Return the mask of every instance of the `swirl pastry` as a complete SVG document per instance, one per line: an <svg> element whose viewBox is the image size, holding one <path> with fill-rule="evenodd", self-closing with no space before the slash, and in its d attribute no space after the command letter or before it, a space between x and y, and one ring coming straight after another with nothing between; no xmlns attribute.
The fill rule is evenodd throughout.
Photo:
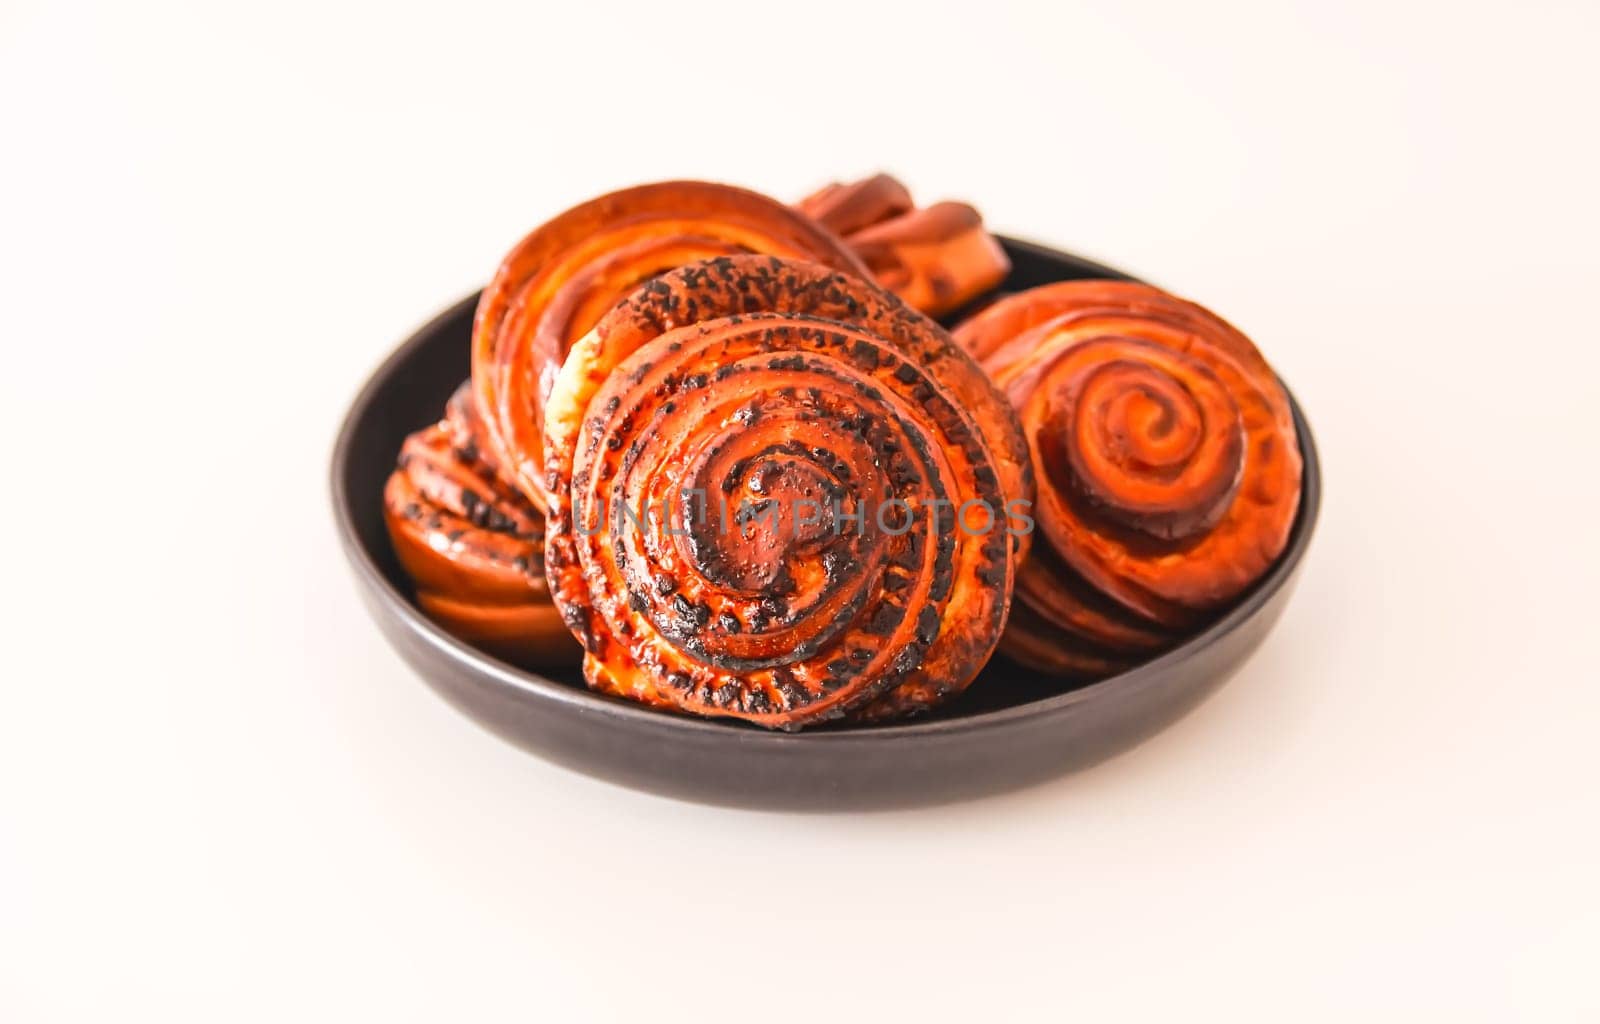
<svg viewBox="0 0 1600 1024"><path fill-rule="evenodd" d="M487 431L488 447L499 459L504 476L538 507L544 507L542 438L545 398L567 351L617 300L646 280L666 270L707 257L740 253L759 253L816 261L838 270L865 275L865 267L839 239L805 215L757 193L722 185L688 181L645 185L605 195L569 210L530 233L508 254L481 297L474 324L472 347L472 385Z"/></svg>
<svg viewBox="0 0 1600 1024"><path fill-rule="evenodd" d="M498 479L492 459L484 453L482 427L474 415L468 385L463 384L448 403L445 419L407 437L384 491L384 517L397 557L415 585L418 604L427 615L457 637L518 665L550 665L576 661L577 649L550 600L543 569L543 514Z"/></svg>
<svg viewBox="0 0 1600 1024"><path fill-rule="evenodd" d="M1031 489L1026 447L1013 411L973 362L939 327L872 284L819 266L763 256L714 258L664 274L630 295L574 346L550 394L545 419L549 506L547 566L554 601L586 650L585 677L598 690L682 710L790 729L852 713L878 718L924 709L966 686L993 650L1008 610L1016 554L1004 499Z"/></svg>
<svg viewBox="0 0 1600 1024"><path fill-rule="evenodd" d="M798 208L832 231L844 238L865 229L911 212L915 207L910 191L898 180L887 174L880 173L869 178L847 184L831 183L797 203Z"/></svg>
<svg viewBox="0 0 1600 1024"><path fill-rule="evenodd" d="M1146 285L1105 280L1051 284L1003 299L957 328L954 335L982 364L1019 412L1039 482L1035 514L1041 534L1018 576L1016 610L1001 646L1008 656L1037 668L1083 678L1108 675L1164 647L1239 596L1269 568L1286 544L1300 498L1301 459L1288 399L1269 365L1245 336L1211 312Z"/></svg>
<svg viewBox="0 0 1600 1024"><path fill-rule="evenodd" d="M941 202L925 208L916 208L906 187L890 176L881 174L855 183L830 185L801 201L798 208L840 235L865 263L876 281L930 316L944 316L1002 283L1011 264L1000 244L986 231L978 211L964 203Z"/></svg>

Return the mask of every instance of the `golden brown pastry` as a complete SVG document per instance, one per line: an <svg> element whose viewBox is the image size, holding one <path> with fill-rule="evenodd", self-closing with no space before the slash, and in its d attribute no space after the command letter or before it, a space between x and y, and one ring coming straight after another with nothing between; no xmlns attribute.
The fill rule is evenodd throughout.
<svg viewBox="0 0 1600 1024"><path fill-rule="evenodd" d="M544 408L550 508L546 564L556 605L585 648L585 678L601 691L701 714L789 729L854 713L883 717L923 709L966 687L993 650L1008 609L1015 554L1006 519L1005 494L1026 495L1030 486L1026 447L1011 408L965 352L937 325L859 277L772 257L733 256L697 263L662 275L631 294L574 345Z"/></svg>
<svg viewBox="0 0 1600 1024"><path fill-rule="evenodd" d="M427 615L453 635L492 654L519 665L544 666L576 663L578 649L551 603L543 569L543 514L498 478L483 451L482 426L475 421L467 385L463 384L449 402L444 420L407 437L384 493L385 522L401 565L414 582L418 604Z"/></svg>
<svg viewBox="0 0 1600 1024"><path fill-rule="evenodd" d="M545 397L570 345L592 327L607 310L639 284L664 271L713 255L760 253L811 260L849 273L867 274L857 257L833 234L784 204L747 190L705 182L679 181L640 186L612 193L574 207L530 233L507 256L481 298L475 319L472 348L472 380L475 398L487 429L489 449L500 459L502 472L536 507L544 505L542 435Z"/></svg>
<svg viewBox="0 0 1600 1024"><path fill-rule="evenodd" d="M831 183L797 203L798 208L838 235L847 239L854 233L911 212L915 207L911 194L901 182L887 174L881 173L849 184Z"/></svg>
<svg viewBox="0 0 1600 1024"><path fill-rule="evenodd" d="M852 184L832 184L801 201L799 208L839 235L864 261L876 281L924 313L937 317L956 310L999 285L1010 271L1010 262L996 239L988 233L977 210L966 204L944 201L925 208L916 208L907 189L893 177L881 174Z"/></svg>
<svg viewBox="0 0 1600 1024"><path fill-rule="evenodd" d="M1002 299L957 328L954 335L979 360L1020 413L1038 480L1037 537L1018 577L1016 608L1001 649L1020 662L1066 675L1096 677L1112 673L1171 643L1240 596L1282 553L1299 505L1301 460L1288 398L1266 361L1246 337L1213 313L1147 285L1099 280L1055 283Z"/></svg>

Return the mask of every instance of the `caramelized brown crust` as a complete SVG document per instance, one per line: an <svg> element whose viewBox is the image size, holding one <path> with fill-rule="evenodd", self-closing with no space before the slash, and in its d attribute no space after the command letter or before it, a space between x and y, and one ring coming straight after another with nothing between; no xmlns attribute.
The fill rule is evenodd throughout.
<svg viewBox="0 0 1600 1024"><path fill-rule="evenodd" d="M541 508L542 434L545 398L570 344L589 330L612 305L642 282L666 270L707 257L740 253L762 253L815 261L843 271L865 275L866 269L838 238L806 216L764 196L743 189L702 182L681 181L640 186L602 196L563 213L528 235L510 252L482 296L475 319L472 349L472 377L475 399L486 423L489 445L505 478Z"/></svg>
<svg viewBox="0 0 1600 1024"><path fill-rule="evenodd" d="M851 235L847 241L868 266L877 281L931 316L941 316L957 309L1000 284L1009 272L1010 262L996 240L988 233L977 210L967 204L941 202L868 227Z"/></svg>
<svg viewBox="0 0 1600 1024"><path fill-rule="evenodd" d="M1039 491L1035 514L1043 537L1018 575L1018 607L1002 649L1021 662L1067 675L1101 676L1164 647L1237 597L1263 574L1284 549L1299 503L1301 459L1287 397L1266 361L1243 334L1207 310L1142 284L1077 280L1046 286L1001 300L956 329L954 336L976 356L1019 411L1036 469Z"/></svg>
<svg viewBox="0 0 1600 1024"><path fill-rule="evenodd" d="M798 208L838 235L847 239L851 234L913 211L914 204L909 190L898 180L886 174L880 173L872 177L848 184L832 183L797 203Z"/></svg>
<svg viewBox="0 0 1600 1024"><path fill-rule="evenodd" d="M418 604L428 616L457 637L501 658L520 665L545 666L575 662L578 651L550 600L543 570L543 514L499 480L480 454L483 449L481 425L474 419L466 384L450 400L445 420L407 437L384 493L385 522L401 565L414 582Z"/></svg>
<svg viewBox="0 0 1600 1024"><path fill-rule="evenodd" d="M793 728L867 708L875 718L922 709L967 686L994 648L1009 605L1014 559L1004 520L1006 496L1031 490L1026 448L1013 412L971 359L936 325L865 281L817 266L765 257L716 258L664 274L633 293L573 347L546 406L547 569L555 602L586 650L585 674L595 688L700 714L739 718L769 727ZM999 520L981 531L977 504L958 528L955 511L970 502L987 504Z"/></svg>
<svg viewBox="0 0 1600 1024"><path fill-rule="evenodd" d="M905 187L893 177L881 174L848 185L832 184L801 201L799 208L842 237L867 265L875 280L929 316L941 316L960 308L1001 283L1010 270L1010 262L997 240L988 233L977 210L963 203L941 202L918 210Z"/></svg>

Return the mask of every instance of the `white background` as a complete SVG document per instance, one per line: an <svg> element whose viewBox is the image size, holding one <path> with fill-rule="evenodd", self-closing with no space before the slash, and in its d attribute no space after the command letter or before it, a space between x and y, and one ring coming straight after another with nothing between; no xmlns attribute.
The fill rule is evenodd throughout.
<svg viewBox="0 0 1600 1024"><path fill-rule="evenodd" d="M1596 1019L1600 1014L1600 674L1597 670L1597 117L1600 10L1593 3L957 5L618 3L516 4L48 4L0 0L0 404L10 429L0 513L0 1019L8 1021L1117 1019ZM1325 515L1296 597L1276 633L1228 688L1172 730L1095 771L996 799L912 813L809 817L704 809L616 789L541 763L482 733L421 686L368 624L335 544L324 479L337 418L365 375L415 324L482 283L505 249L535 223L602 190L675 175L727 179L783 197L882 168L901 174L923 199L970 198L997 228L1106 259L1215 307L1255 336L1308 408L1326 463Z"/></svg>

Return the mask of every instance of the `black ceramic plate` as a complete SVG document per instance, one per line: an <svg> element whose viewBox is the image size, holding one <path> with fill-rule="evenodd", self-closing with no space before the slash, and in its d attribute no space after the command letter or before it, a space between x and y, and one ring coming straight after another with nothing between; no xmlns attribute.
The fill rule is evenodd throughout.
<svg viewBox="0 0 1600 1024"><path fill-rule="evenodd" d="M930 717L879 727L833 727L790 734L657 712L584 690L578 670L543 676L511 667L454 639L418 613L388 542L381 515L381 491L403 437L437 418L449 393L467 376L474 296L453 306L410 338L379 368L357 397L338 436L332 464L333 501L341 539L371 613L391 643L439 694L493 733L541 757L613 782L680 798L742 806L825 810L944 802L1014 788L1093 764L1136 744L1177 719L1220 686L1264 638L1284 608L1314 528L1320 503L1320 472L1312 434L1297 404L1294 412L1304 459L1303 499L1287 549L1270 573L1228 613L1180 647L1119 676L1064 692L1061 685L996 658L965 694ZM1058 280L1128 275L1033 244L1004 240L1015 266L1004 288L1014 290Z"/></svg>

